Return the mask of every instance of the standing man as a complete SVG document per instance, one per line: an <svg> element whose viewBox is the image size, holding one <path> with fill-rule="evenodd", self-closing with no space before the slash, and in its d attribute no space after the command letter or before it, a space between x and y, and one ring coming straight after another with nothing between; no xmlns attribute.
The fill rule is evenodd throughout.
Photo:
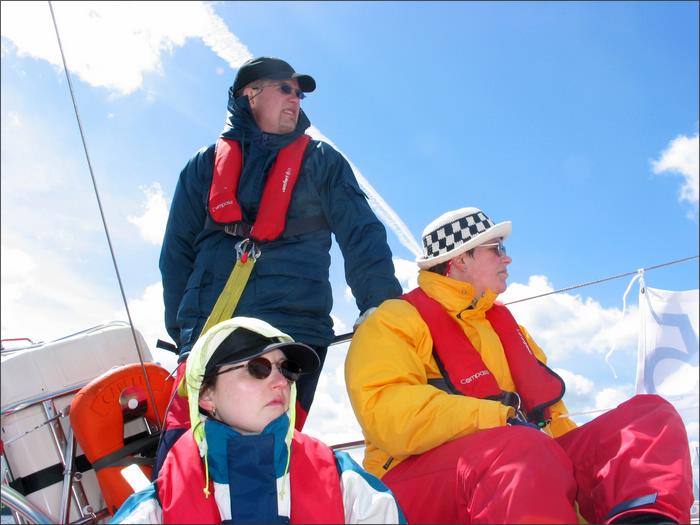
<svg viewBox="0 0 700 525"><path fill-rule="evenodd" d="M578 428L566 415L563 380L547 366L544 353L496 297L506 289L507 268L511 261L502 242L511 232L511 222L494 223L478 208L464 208L442 214L423 231L423 256L417 259L419 287L398 299L386 301L359 327L353 338L346 361L346 381L353 409L362 427L366 442L364 468L381 478L397 497L409 523L577 523L575 501L581 514L589 523L688 523L693 499L689 447L684 424L672 405L656 395L639 395Z"/></svg>
<svg viewBox="0 0 700 525"><path fill-rule="evenodd" d="M317 84L311 76L298 73L285 61L273 57L258 57L243 63L229 92L227 119L217 144L199 150L182 171L175 190L160 257L166 328L179 349L181 367L213 311L223 319L238 316L260 318L316 350L322 365L333 335L331 287L329 281L331 234L335 237L345 260L345 276L355 298L361 320L366 312L402 292L394 268L384 226L374 215L345 158L330 145L303 134L311 124L300 105L306 94L315 90ZM321 367L313 374L306 375L298 382L297 429L301 429L312 402ZM185 426L175 434L183 433L187 425L186 404L176 399L168 417L168 430L178 427L171 416ZM217 320L210 319L207 328Z"/></svg>

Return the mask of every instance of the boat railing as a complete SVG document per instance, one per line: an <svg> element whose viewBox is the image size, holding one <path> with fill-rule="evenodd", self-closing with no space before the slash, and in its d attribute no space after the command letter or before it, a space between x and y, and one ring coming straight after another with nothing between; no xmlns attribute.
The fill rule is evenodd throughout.
<svg viewBox="0 0 700 525"><path fill-rule="evenodd" d="M15 523L64 523L81 524L96 523L110 515L106 507L96 510L91 505L82 482L83 474L76 469L76 455L77 445L71 425L66 421L66 431L60 421L69 416L70 403L65 398L76 394L88 381L72 386L40 394L8 405L0 410L3 422L11 416L38 408L43 414L43 421L28 430L4 440L2 448L2 472L1 503L11 511ZM30 494L23 494L12 486L23 481L23 477L12 472L11 462L7 456L9 445L27 435L48 426L58 459L58 466L62 472L60 501L56 515L42 510L29 498ZM72 507L76 512L78 520L70 521ZM57 408L60 400L68 404L62 409Z"/></svg>
<svg viewBox="0 0 700 525"><path fill-rule="evenodd" d="M31 523L44 524L50 524L55 522L42 511L28 500L25 496L21 494L11 487L4 484L2 486L2 505L7 506L15 515L15 520L20 515L27 517Z"/></svg>

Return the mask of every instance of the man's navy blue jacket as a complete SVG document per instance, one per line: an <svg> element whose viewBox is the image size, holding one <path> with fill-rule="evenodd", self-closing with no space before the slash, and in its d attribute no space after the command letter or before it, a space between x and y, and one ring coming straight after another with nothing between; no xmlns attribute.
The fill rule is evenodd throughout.
<svg viewBox="0 0 700 525"><path fill-rule="evenodd" d="M234 315L261 318L299 341L318 347L327 347L333 336L331 317L332 297L329 277L331 233L335 238L344 256L346 282L350 286L360 312L379 305L383 300L400 296L402 290L394 274L394 267L383 224L376 218L356 180L349 164L338 151L325 142L312 140L306 150L300 174L293 193L287 216L288 221L303 217L324 216L327 226L311 232L258 244L261 252ZM215 147L212 145L197 152L180 174L172 202L160 258L167 330L179 348L181 359L191 349L226 282L236 261L235 244L242 238L230 235L219 229L206 229L207 205L212 176ZM287 135L264 134L258 127L250 111L246 95L235 99L230 93L226 124L221 136L239 141L242 148L243 162L238 190L238 200L247 222L254 222L267 175L281 147L290 143L311 125L302 110L295 131Z"/></svg>

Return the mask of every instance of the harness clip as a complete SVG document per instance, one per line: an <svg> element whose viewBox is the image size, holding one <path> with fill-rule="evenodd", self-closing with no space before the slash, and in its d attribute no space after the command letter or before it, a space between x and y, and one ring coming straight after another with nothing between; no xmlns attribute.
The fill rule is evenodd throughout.
<svg viewBox="0 0 700 525"><path fill-rule="evenodd" d="M521 407L521 398L517 392L502 391L502 403L515 409L515 419L524 423L528 423L528 419Z"/></svg>
<svg viewBox="0 0 700 525"><path fill-rule="evenodd" d="M251 258L254 262L260 257L261 252L257 245L252 241L248 238L246 238L236 243L235 248L237 256L237 260L244 264L247 262L248 258Z"/></svg>

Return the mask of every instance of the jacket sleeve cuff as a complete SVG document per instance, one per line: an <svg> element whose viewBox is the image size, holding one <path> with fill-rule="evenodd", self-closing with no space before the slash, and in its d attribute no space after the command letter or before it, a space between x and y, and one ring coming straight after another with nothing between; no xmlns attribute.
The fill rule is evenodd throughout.
<svg viewBox="0 0 700 525"><path fill-rule="evenodd" d="M508 417L515 417L515 411L513 407L507 406L500 403L491 401L484 404L479 411L479 419L478 426L481 430L498 427L506 425Z"/></svg>

